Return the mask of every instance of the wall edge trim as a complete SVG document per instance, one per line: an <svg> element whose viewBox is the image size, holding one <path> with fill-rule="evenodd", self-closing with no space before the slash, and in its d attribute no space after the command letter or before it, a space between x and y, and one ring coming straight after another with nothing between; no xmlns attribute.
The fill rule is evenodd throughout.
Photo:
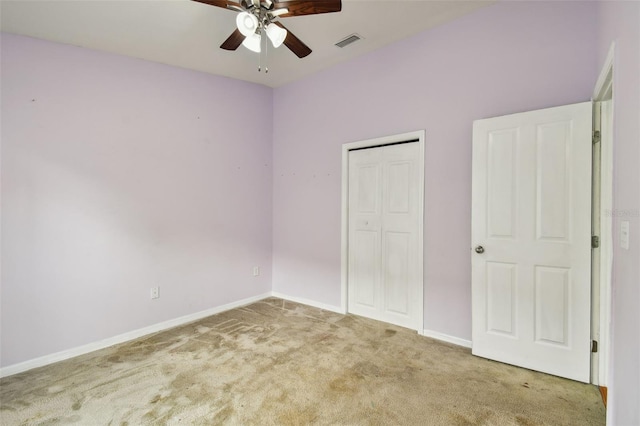
<svg viewBox="0 0 640 426"><path fill-rule="evenodd" d="M431 338L464 347L468 348L472 348L472 341L452 336L432 330L424 329L423 332L423 336Z"/></svg>
<svg viewBox="0 0 640 426"><path fill-rule="evenodd" d="M346 314L346 312L340 307L327 304L303 298L288 295L274 291L270 294L274 297L282 299L293 302L302 304L317 308L336 313L341 314Z"/></svg>

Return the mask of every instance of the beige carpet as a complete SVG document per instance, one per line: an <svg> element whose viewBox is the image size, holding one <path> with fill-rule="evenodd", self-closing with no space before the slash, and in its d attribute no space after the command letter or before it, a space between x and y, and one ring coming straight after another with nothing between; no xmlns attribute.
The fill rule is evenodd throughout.
<svg viewBox="0 0 640 426"><path fill-rule="evenodd" d="M239 308L161 333L62 362L5 378L0 381L1 425L41 425L64 424L95 425L163 425L167 424L292 425L320 424L361 425L599 425L605 424L605 411L596 387L473 357L469 350L422 337L409 330L350 315L345 316L271 298L243 308Z"/></svg>

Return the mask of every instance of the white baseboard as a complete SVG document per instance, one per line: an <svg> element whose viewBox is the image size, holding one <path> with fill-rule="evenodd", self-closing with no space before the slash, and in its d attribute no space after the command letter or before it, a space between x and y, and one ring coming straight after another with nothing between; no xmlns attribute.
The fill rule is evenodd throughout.
<svg viewBox="0 0 640 426"><path fill-rule="evenodd" d="M270 294L274 297L310 306L329 311L341 314L347 313L339 307L318 302L308 299L291 296L287 295L277 292L273 292Z"/></svg>
<svg viewBox="0 0 640 426"><path fill-rule="evenodd" d="M472 348L472 341L463 339L438 332L430 330L425 329L423 332L423 336L450 343L468 348Z"/></svg>
<svg viewBox="0 0 640 426"><path fill-rule="evenodd" d="M12 365L0 368L0 378L23 372L35 368L61 361L135 339L154 333L195 321L222 312L253 303L271 296L271 292L260 295L251 297L223 305L177 318L125 333L99 341L66 350Z"/></svg>

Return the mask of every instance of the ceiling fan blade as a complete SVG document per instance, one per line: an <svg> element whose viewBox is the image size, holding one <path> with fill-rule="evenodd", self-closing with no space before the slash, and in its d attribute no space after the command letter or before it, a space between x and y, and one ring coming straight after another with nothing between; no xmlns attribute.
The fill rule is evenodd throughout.
<svg viewBox="0 0 640 426"><path fill-rule="evenodd" d="M192 0L194 1L209 5L227 9L229 5L230 6L236 7L242 9L240 3L234 2L236 1L224 0Z"/></svg>
<svg viewBox="0 0 640 426"><path fill-rule="evenodd" d="M220 48L227 50L235 50L241 45L245 38L245 36L237 29L221 44Z"/></svg>
<svg viewBox="0 0 640 426"><path fill-rule="evenodd" d="M283 0L279 1L273 1L274 5L272 10L275 10L283 8L287 8L290 12L280 15L280 17L286 17L307 15L337 12L341 11L341 0Z"/></svg>
<svg viewBox="0 0 640 426"><path fill-rule="evenodd" d="M313 51L297 37L294 35L279 22L275 22L276 25L288 31L284 43L294 54L300 58L303 58L309 55Z"/></svg>

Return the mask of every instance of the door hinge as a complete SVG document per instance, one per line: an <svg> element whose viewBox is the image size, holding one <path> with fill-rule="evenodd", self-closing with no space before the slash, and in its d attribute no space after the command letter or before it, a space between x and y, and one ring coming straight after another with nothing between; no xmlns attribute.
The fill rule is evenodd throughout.
<svg viewBox="0 0 640 426"><path fill-rule="evenodd" d="M596 353L598 352L598 342L594 340L592 340L591 351L591 352Z"/></svg>
<svg viewBox="0 0 640 426"><path fill-rule="evenodd" d="M592 132L592 142L594 145L600 142L601 140L601 132L598 130Z"/></svg>
<svg viewBox="0 0 640 426"><path fill-rule="evenodd" d="M598 248L599 246L599 236L592 236L591 239L591 247L594 248Z"/></svg>

